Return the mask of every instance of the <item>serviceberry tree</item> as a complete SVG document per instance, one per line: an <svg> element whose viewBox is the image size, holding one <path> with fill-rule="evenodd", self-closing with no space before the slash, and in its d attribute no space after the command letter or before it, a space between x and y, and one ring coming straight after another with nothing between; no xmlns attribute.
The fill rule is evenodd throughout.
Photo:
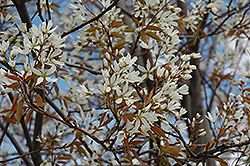
<svg viewBox="0 0 250 166"><path fill-rule="evenodd" d="M250 88L247 84L249 80L248 44L250 23L249 13L250 5L249 0L200 0L196 1L174 0L88 0L59 1L39 0L34 1L20 0L1 0L0 9L0 83L1 87L0 122L0 163L4 165L47 165L199 165L245 165L250 163Z"/></svg>

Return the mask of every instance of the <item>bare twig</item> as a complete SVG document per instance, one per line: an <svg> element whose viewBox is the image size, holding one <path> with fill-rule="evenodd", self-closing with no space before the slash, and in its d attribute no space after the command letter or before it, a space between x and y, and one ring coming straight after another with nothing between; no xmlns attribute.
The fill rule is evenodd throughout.
<svg viewBox="0 0 250 166"><path fill-rule="evenodd" d="M6 134L16 149L21 156L22 154L23 156L24 152L21 147L17 141L9 131L7 129ZM28 158L24 155L23 157L22 155L22 158L27 166L33 166L33 165ZM5 129L4 125L1 121L0 123L0 127L3 131Z"/></svg>
<svg viewBox="0 0 250 166"><path fill-rule="evenodd" d="M44 22L45 21L42 15L40 4L40 0L38 0L36 4L37 5L38 15L42 22Z"/></svg>
<svg viewBox="0 0 250 166"><path fill-rule="evenodd" d="M84 67L72 64L66 63L64 64L68 65L66 66L73 67L85 70L91 73L92 74L99 75L103 74L101 72L92 70Z"/></svg>

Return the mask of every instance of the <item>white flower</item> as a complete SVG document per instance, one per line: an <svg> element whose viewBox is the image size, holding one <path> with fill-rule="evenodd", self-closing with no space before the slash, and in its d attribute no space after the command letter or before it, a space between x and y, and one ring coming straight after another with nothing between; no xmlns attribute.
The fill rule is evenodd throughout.
<svg viewBox="0 0 250 166"><path fill-rule="evenodd" d="M218 116L215 115L215 111L214 110L213 117L210 112L207 112L208 116L206 115L205 117L213 123L215 123L218 117Z"/></svg>
<svg viewBox="0 0 250 166"><path fill-rule="evenodd" d="M142 76L142 80L146 80L144 79L148 78L152 81L154 81L154 78L152 74L151 74L155 69L156 67L151 68L151 64L148 58L146 64L146 69L142 66L138 65L137 67L141 72L146 73Z"/></svg>
<svg viewBox="0 0 250 166"><path fill-rule="evenodd" d="M186 130L188 127L187 128L186 123L181 123L177 125L178 130L182 132L186 132Z"/></svg>
<svg viewBox="0 0 250 166"><path fill-rule="evenodd" d="M50 82L56 82L57 80L57 78L52 79L52 78L49 77L49 75L51 75L56 71L56 67L55 65L51 65L50 69L46 72L45 73L44 64L42 64L42 66L41 70L39 70L33 67L31 69L33 72L35 74L39 76L40 76L37 80L36 86L37 85L41 84L44 80L46 80Z"/></svg>
<svg viewBox="0 0 250 166"><path fill-rule="evenodd" d="M179 88L178 91L180 94L187 95L189 94L188 89L189 91L189 87L185 84Z"/></svg>

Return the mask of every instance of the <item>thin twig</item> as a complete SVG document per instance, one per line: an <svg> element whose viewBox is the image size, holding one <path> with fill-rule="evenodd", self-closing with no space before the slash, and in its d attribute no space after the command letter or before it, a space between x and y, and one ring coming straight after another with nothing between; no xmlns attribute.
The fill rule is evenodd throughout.
<svg viewBox="0 0 250 166"><path fill-rule="evenodd" d="M21 155L25 154L21 147L17 141L9 131L7 129L6 134L16 149L20 155ZM33 165L30 161L26 156L22 156L22 158L27 166L33 166ZM1 121L0 123L0 127L3 131L4 129L5 128L3 123Z"/></svg>
<svg viewBox="0 0 250 166"><path fill-rule="evenodd" d="M110 10L117 4L119 0L115 0L111 5L98 15L95 17L85 22L80 25L77 26L71 30L67 32L64 32L61 36L62 38L76 31L92 22L94 22L94 21L99 19L100 18L106 13Z"/></svg>
<svg viewBox="0 0 250 166"><path fill-rule="evenodd" d="M103 74L101 72L92 70L84 67L72 64L66 63L65 63L67 66L72 67L79 68L87 71L91 73L92 74L99 75Z"/></svg>

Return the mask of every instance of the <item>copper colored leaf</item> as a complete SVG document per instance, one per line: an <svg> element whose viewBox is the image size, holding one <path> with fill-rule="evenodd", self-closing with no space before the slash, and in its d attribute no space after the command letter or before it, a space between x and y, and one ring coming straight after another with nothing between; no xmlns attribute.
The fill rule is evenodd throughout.
<svg viewBox="0 0 250 166"><path fill-rule="evenodd" d="M158 41L162 41L162 40L159 36L154 33L150 31L148 31L147 30L146 35L155 39Z"/></svg>
<svg viewBox="0 0 250 166"><path fill-rule="evenodd" d="M134 21L138 26L139 24L138 18L137 20L135 17L132 17Z"/></svg>
<svg viewBox="0 0 250 166"><path fill-rule="evenodd" d="M208 41L208 36L206 34L203 30L197 30L205 37Z"/></svg>
<svg viewBox="0 0 250 166"><path fill-rule="evenodd" d="M158 127L154 125L150 127L152 128L151 129L158 135L164 137L166 137L164 132L163 131L163 130Z"/></svg>
<svg viewBox="0 0 250 166"><path fill-rule="evenodd" d="M7 116L2 115L3 120L10 123L15 124L17 123L15 120Z"/></svg>
<svg viewBox="0 0 250 166"><path fill-rule="evenodd" d="M52 3L50 4L56 7L60 8L60 4L59 6L58 4L54 2L50 2Z"/></svg>
<svg viewBox="0 0 250 166"><path fill-rule="evenodd" d="M119 43L115 44L114 49L120 49L124 47L124 45L128 43L129 42L117 42Z"/></svg>
<svg viewBox="0 0 250 166"><path fill-rule="evenodd" d="M69 162L65 161L58 160L57 163L58 163L65 165ZM57 164L56 164L56 166L60 166Z"/></svg>
<svg viewBox="0 0 250 166"><path fill-rule="evenodd" d="M124 25L124 22L122 21L112 21L109 25L109 27L113 28L120 27Z"/></svg>
<svg viewBox="0 0 250 166"><path fill-rule="evenodd" d="M60 13L54 6L50 5L49 5L52 10L56 12L56 13L60 15Z"/></svg>
<svg viewBox="0 0 250 166"><path fill-rule="evenodd" d="M26 82L27 82L37 76L35 75L37 74L32 74L34 75L27 76L26 80L25 78Z"/></svg>
<svg viewBox="0 0 250 166"><path fill-rule="evenodd" d="M111 122L113 119L113 117L111 117L107 119L101 126L104 126Z"/></svg>
<svg viewBox="0 0 250 166"><path fill-rule="evenodd" d="M125 114L131 123L133 121L134 115L133 113L128 113L126 114Z"/></svg>
<svg viewBox="0 0 250 166"><path fill-rule="evenodd" d="M64 99L63 98L63 102L66 108L68 109L68 105L66 100Z"/></svg>
<svg viewBox="0 0 250 166"><path fill-rule="evenodd" d="M0 112L1 113L6 113L11 111L11 109L5 109Z"/></svg>
<svg viewBox="0 0 250 166"><path fill-rule="evenodd" d="M5 76L10 79L18 81L22 81L21 80L19 77L12 75L10 75L6 74Z"/></svg>
<svg viewBox="0 0 250 166"><path fill-rule="evenodd" d="M107 112L105 112L101 114L100 121L100 123L101 125Z"/></svg>
<svg viewBox="0 0 250 166"><path fill-rule="evenodd" d="M206 150L210 149L213 145L215 141L211 140L210 140L205 147L205 151Z"/></svg>
<svg viewBox="0 0 250 166"><path fill-rule="evenodd" d="M17 108L16 117L17 115L17 123L19 123L22 117L22 111L23 105L23 101L22 101L18 103Z"/></svg>
<svg viewBox="0 0 250 166"><path fill-rule="evenodd" d="M128 118L124 113L122 116L126 124L127 122L128 124Z"/></svg>
<svg viewBox="0 0 250 166"><path fill-rule="evenodd" d="M87 156L87 154L85 150L78 144L74 144L76 145L78 150L86 156Z"/></svg>
<svg viewBox="0 0 250 166"><path fill-rule="evenodd" d="M101 28L97 27L92 27L88 29L87 28L86 32L92 32L96 30L99 30Z"/></svg>
<svg viewBox="0 0 250 166"><path fill-rule="evenodd" d="M128 29L124 29L123 32L135 32L135 29L133 28L126 28Z"/></svg>
<svg viewBox="0 0 250 166"><path fill-rule="evenodd" d="M155 26L147 26L146 29L150 30L159 31L163 31L163 29L159 27Z"/></svg>
<svg viewBox="0 0 250 166"><path fill-rule="evenodd" d="M129 150L133 153L137 160L141 162L142 163L144 163L137 153L132 149Z"/></svg>
<svg viewBox="0 0 250 166"><path fill-rule="evenodd" d="M15 113L17 108L17 104L16 104L12 106L11 111L6 115L9 116Z"/></svg>
<svg viewBox="0 0 250 166"><path fill-rule="evenodd" d="M26 121L25 119L26 125L27 125L29 121L34 110L30 110L27 114L26 117Z"/></svg>
<svg viewBox="0 0 250 166"><path fill-rule="evenodd" d="M153 87L149 94L148 99L148 101L152 98L154 90L154 89Z"/></svg>
<svg viewBox="0 0 250 166"><path fill-rule="evenodd" d="M15 82L11 84L6 86L6 87L14 89L18 87L19 87L19 83L17 82Z"/></svg>
<svg viewBox="0 0 250 166"><path fill-rule="evenodd" d="M247 102L249 105L250 103L250 98L242 96L242 97L246 103Z"/></svg>
<svg viewBox="0 0 250 166"><path fill-rule="evenodd" d="M129 144L133 146L137 146L136 145L144 143L146 141L142 141L138 140L136 141L131 141Z"/></svg>
<svg viewBox="0 0 250 166"><path fill-rule="evenodd" d="M149 134L151 139L153 140L156 145L157 143L153 133L150 131L148 131L148 135Z"/></svg>
<svg viewBox="0 0 250 166"><path fill-rule="evenodd" d="M19 98L19 93L15 94L14 98L12 104L13 102L12 108L17 104L18 96Z"/></svg>
<svg viewBox="0 0 250 166"><path fill-rule="evenodd" d="M215 160L219 162L220 164L220 166L228 166L228 165L223 159L219 158L212 158Z"/></svg>
<svg viewBox="0 0 250 166"><path fill-rule="evenodd" d="M194 145L189 149L192 151L194 151L197 147L199 145L196 144Z"/></svg>
<svg viewBox="0 0 250 166"><path fill-rule="evenodd" d="M245 88L244 90L246 91L250 91L250 88Z"/></svg>
<svg viewBox="0 0 250 166"><path fill-rule="evenodd" d="M34 96L36 100L36 103L41 107L42 107L47 104L45 102L44 104L42 97L38 94L37 94Z"/></svg>
<svg viewBox="0 0 250 166"><path fill-rule="evenodd" d="M68 160L73 158L70 156L62 156L57 159L64 160Z"/></svg>
<svg viewBox="0 0 250 166"><path fill-rule="evenodd" d="M111 35L112 36L123 39L125 39L125 37L121 34L117 32L112 32Z"/></svg>
<svg viewBox="0 0 250 166"><path fill-rule="evenodd" d="M171 155L172 156L177 157L182 155L180 154L182 151L178 149L180 148L176 147L169 147L167 148L162 148L162 151Z"/></svg>
<svg viewBox="0 0 250 166"><path fill-rule="evenodd" d="M54 85L55 91L58 97L59 93L59 89L56 83L52 84Z"/></svg>
<svg viewBox="0 0 250 166"><path fill-rule="evenodd" d="M147 43L148 40L146 35L145 31L140 31L141 40L145 43Z"/></svg>
<svg viewBox="0 0 250 166"><path fill-rule="evenodd" d="M141 22L142 26L145 26L146 20L145 14L143 15L142 24Z"/></svg>

